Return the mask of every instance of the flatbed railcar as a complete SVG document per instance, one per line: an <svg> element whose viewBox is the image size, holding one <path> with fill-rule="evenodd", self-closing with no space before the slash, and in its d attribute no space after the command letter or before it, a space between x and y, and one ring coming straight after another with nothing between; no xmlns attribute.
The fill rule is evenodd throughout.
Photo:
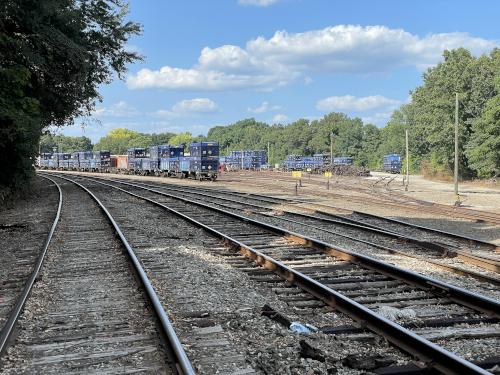
<svg viewBox="0 0 500 375"><path fill-rule="evenodd" d="M93 152L87 151L76 152L72 154L55 154L45 153L41 154L38 163L40 169L54 169L93 172L106 172L128 174L150 175L168 177L193 178L200 180L210 180L215 181L218 175L219 165L219 147L218 142L196 142L189 146L189 156L185 156L184 145L176 146L166 145L152 146L148 149L144 148L131 148L127 150L127 155L111 155L109 151L97 151Z"/></svg>

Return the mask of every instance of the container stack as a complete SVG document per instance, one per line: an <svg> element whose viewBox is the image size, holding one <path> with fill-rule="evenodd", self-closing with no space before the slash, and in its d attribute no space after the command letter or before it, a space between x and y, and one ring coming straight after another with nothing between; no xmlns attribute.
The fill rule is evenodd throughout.
<svg viewBox="0 0 500 375"><path fill-rule="evenodd" d="M189 148L190 154L189 163L189 171L196 174L211 172L217 173L219 166L219 146L218 142L198 142L190 144ZM181 170L183 170L187 167L182 163L185 162L181 157Z"/></svg>
<svg viewBox="0 0 500 375"><path fill-rule="evenodd" d="M340 157L334 157L333 160L334 165L351 165L354 163L354 159L352 157L348 157L342 156Z"/></svg>
<svg viewBox="0 0 500 375"><path fill-rule="evenodd" d="M286 159L283 162L283 168L285 171L302 170L304 169L304 165L303 158L301 155L297 155L291 154L293 155L288 155Z"/></svg>
<svg viewBox="0 0 500 375"><path fill-rule="evenodd" d="M164 171L166 170L170 170L170 164L174 165L178 165L179 157L184 157L184 145L179 146L165 145L160 145L158 146L151 146L149 149L150 157L157 166L157 169Z"/></svg>
<svg viewBox="0 0 500 375"><path fill-rule="evenodd" d="M62 168L69 169L70 165L71 154L69 153L55 153L53 158L54 158L56 168Z"/></svg>
<svg viewBox="0 0 500 375"><path fill-rule="evenodd" d="M129 148L127 151L128 158L128 162L127 169L134 171L138 171L142 170L142 159L146 157L145 149L143 148Z"/></svg>
<svg viewBox="0 0 500 375"><path fill-rule="evenodd" d="M52 153L43 153L40 155L39 162L39 166L43 168L49 168L49 164L52 157Z"/></svg>
<svg viewBox="0 0 500 375"><path fill-rule="evenodd" d="M100 169L104 168L105 169L110 168L111 164L110 152L108 151L97 151L93 153L93 157L90 161L90 168L93 169Z"/></svg>
<svg viewBox="0 0 500 375"><path fill-rule="evenodd" d="M93 152L91 151L80 151L79 153L78 151L79 168L82 169L86 170L90 169L91 165L91 161L93 157Z"/></svg>
<svg viewBox="0 0 500 375"><path fill-rule="evenodd" d="M318 171L323 165L323 162L324 164L322 157L321 159L314 156L306 156L302 157L303 167L304 171L314 172Z"/></svg>
<svg viewBox="0 0 500 375"><path fill-rule="evenodd" d="M264 150L237 150L235 151L231 151L229 155L225 161L226 165L232 169L239 169L256 170L262 168L260 167L267 163L267 152Z"/></svg>
<svg viewBox="0 0 500 375"><path fill-rule="evenodd" d="M78 170L80 167L79 156L79 152L74 152L71 154L71 158L69 160L69 165L70 169L74 170Z"/></svg>

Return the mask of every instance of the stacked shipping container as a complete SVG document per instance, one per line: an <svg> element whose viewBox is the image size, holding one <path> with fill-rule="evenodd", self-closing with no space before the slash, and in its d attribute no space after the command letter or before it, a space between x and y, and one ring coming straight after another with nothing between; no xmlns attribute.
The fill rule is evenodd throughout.
<svg viewBox="0 0 500 375"><path fill-rule="evenodd" d="M264 150L243 150L239 151L237 150L235 151L231 151L229 155L225 158L224 163L229 169L260 169L262 165L267 164L267 152Z"/></svg>

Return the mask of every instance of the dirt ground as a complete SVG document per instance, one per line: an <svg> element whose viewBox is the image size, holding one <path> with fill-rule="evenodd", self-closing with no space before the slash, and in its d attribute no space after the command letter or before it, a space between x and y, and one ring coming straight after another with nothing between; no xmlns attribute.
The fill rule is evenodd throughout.
<svg viewBox="0 0 500 375"><path fill-rule="evenodd" d="M225 188L242 192L265 194L281 197L293 197L303 201L304 205L325 204L336 208L359 211L408 221L418 224L462 234L500 244L500 227L486 223L478 223L463 219L459 219L411 208L406 209L385 204L383 200L377 201L380 197L389 197L393 194L402 194L410 199L418 199L450 205L454 203L456 198L453 191L453 183L426 180L420 176L410 175L409 191L405 192L402 183L403 176L373 172L371 177L350 177L336 176L332 177L327 190L327 179L320 175L302 175L302 186L297 188L297 195L295 195L295 186L298 180L291 177L291 173L266 171L260 172L248 171L222 173L215 182L173 178L162 178L146 176L103 174L97 173L93 175L104 177L114 177L145 181L146 180L171 184L195 186L211 188ZM464 207L493 212L500 213L500 189L483 187L472 184L460 184L460 194ZM359 201L350 198L367 198L371 199ZM393 178L395 179L386 186L386 182Z"/></svg>
<svg viewBox="0 0 500 375"><path fill-rule="evenodd" d="M452 182L432 181L425 179L419 175L410 175L409 182L409 189L406 193L402 184L403 179L403 175L395 175L379 172L372 172L372 177L367 177L366 180L376 180L382 177L391 178L395 178L395 180L389 184L389 189L403 193L415 198L437 203L452 205L456 199L454 192L454 185ZM500 182L497 187L492 184L488 187L479 185L478 183L470 182L459 182L459 193L463 206L479 210L483 210L495 212L500 212Z"/></svg>

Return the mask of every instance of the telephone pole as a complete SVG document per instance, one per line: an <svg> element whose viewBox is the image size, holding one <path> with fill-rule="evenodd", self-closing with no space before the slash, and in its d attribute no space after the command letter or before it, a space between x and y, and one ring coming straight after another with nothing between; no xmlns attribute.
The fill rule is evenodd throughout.
<svg viewBox="0 0 500 375"><path fill-rule="evenodd" d="M267 144L267 164L271 165L269 164L271 164L270 161L270 141L268 141Z"/></svg>
<svg viewBox="0 0 500 375"><path fill-rule="evenodd" d="M407 128L406 131L406 180L405 191L408 191L409 179L409 133Z"/></svg>
<svg viewBox="0 0 500 375"><path fill-rule="evenodd" d="M334 136L333 131L330 135L330 156L331 166L333 169L333 142Z"/></svg>
<svg viewBox="0 0 500 375"><path fill-rule="evenodd" d="M458 108L459 104L458 93L456 93L455 100L455 147L454 174L454 192L457 198L458 198L458 164L459 160L458 155Z"/></svg>

